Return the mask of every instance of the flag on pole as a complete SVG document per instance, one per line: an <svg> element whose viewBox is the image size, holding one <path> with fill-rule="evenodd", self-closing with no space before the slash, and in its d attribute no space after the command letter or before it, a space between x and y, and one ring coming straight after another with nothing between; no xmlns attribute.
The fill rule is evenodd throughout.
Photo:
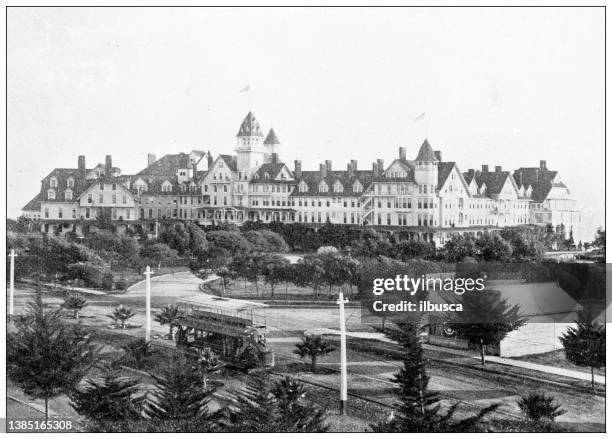
<svg viewBox="0 0 612 439"><path fill-rule="evenodd" d="M420 121L425 119L425 117L426 113L421 113L421 114L417 116L414 120L414 122Z"/></svg>
<svg viewBox="0 0 612 439"><path fill-rule="evenodd" d="M241 93L245 93L250 92L250 85L251 84L247 85L239 92Z"/></svg>

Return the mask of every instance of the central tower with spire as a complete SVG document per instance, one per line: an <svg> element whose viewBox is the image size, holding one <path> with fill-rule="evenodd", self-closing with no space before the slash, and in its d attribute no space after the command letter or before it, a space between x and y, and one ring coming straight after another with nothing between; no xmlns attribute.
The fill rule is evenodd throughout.
<svg viewBox="0 0 612 439"><path fill-rule="evenodd" d="M244 176L249 178L255 170L265 162L265 150L262 142L264 137L261 130L259 123L250 110L240 126L237 136L237 145L236 149L237 155L237 163L238 171Z"/></svg>

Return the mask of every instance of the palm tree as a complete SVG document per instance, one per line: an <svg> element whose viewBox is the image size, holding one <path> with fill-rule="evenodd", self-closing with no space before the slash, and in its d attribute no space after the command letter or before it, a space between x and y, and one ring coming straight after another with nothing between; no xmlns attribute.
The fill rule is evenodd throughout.
<svg viewBox="0 0 612 439"><path fill-rule="evenodd" d="M132 360L138 369L142 369L145 365L148 358L152 356L154 352L153 351L150 342L147 342L144 338L140 338L129 343L124 347L127 357Z"/></svg>
<svg viewBox="0 0 612 439"><path fill-rule="evenodd" d="M130 308L123 305L120 305L113 310L112 314L107 315L116 322L115 323L119 322L120 329L125 329L126 322L136 314Z"/></svg>
<svg viewBox="0 0 612 439"><path fill-rule="evenodd" d="M73 319L79 319L79 313L82 308L86 306L87 302L84 298L80 297L78 294L70 293L66 297L63 304L62 303L62 307L66 309L73 310Z"/></svg>
<svg viewBox="0 0 612 439"><path fill-rule="evenodd" d="M169 324L169 332L168 337L171 341L173 337L173 327L180 325L179 320L184 316L184 312L176 305L169 304L162 308L160 313L156 314L155 319L158 322L162 325Z"/></svg>
<svg viewBox="0 0 612 439"><path fill-rule="evenodd" d="M208 389L208 375L219 372L226 365L220 361L218 356L209 348L207 348L202 351L197 360L197 363L203 375L203 385L204 389Z"/></svg>
<svg viewBox="0 0 612 439"><path fill-rule="evenodd" d="M534 392L522 397L518 400L518 405L522 412L533 422L537 424L544 423L552 423L556 417L566 413L566 410L562 409L560 404L556 404L554 401L554 397L539 393Z"/></svg>
<svg viewBox="0 0 612 439"><path fill-rule="evenodd" d="M335 348L327 341L322 338L321 335L304 335L300 343L297 343L294 352L302 358L308 356L311 360L311 370L314 374L316 367L316 361L319 356L326 355L335 350Z"/></svg>

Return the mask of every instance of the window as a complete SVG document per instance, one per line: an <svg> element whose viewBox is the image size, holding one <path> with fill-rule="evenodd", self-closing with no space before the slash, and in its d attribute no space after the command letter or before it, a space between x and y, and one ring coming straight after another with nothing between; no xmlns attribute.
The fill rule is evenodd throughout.
<svg viewBox="0 0 612 439"><path fill-rule="evenodd" d="M52 177L50 180L50 187L54 188L58 186L58 181L56 177Z"/></svg>
<svg viewBox="0 0 612 439"><path fill-rule="evenodd" d="M67 180L67 184L68 188L73 188L74 186L74 179L71 177L70 176Z"/></svg>
<svg viewBox="0 0 612 439"><path fill-rule="evenodd" d="M73 194L71 190L66 190L65 193L65 200L69 201L72 200L72 196Z"/></svg>
<svg viewBox="0 0 612 439"><path fill-rule="evenodd" d="M104 202L103 199L103 195L101 192L99 195L99 203L103 203Z"/></svg>
<svg viewBox="0 0 612 439"><path fill-rule="evenodd" d="M49 189L48 192L48 199L51 200L55 200L55 191L53 189Z"/></svg>
<svg viewBox="0 0 612 439"><path fill-rule="evenodd" d="M45 218L49 218L49 208L45 208L44 212L44 216Z"/></svg>
<svg viewBox="0 0 612 439"><path fill-rule="evenodd" d="M122 199L123 203L123 204L127 204L127 199L126 195L123 195Z"/></svg>
<svg viewBox="0 0 612 439"><path fill-rule="evenodd" d="M100 183L100 190L104 190L104 183Z"/></svg>
<svg viewBox="0 0 612 439"><path fill-rule="evenodd" d="M112 197L112 203L115 204L117 203L117 199L116 194L113 194Z"/></svg>
<svg viewBox="0 0 612 439"><path fill-rule="evenodd" d="M112 186L112 190L116 190L117 185L115 184L117 183L113 183Z"/></svg>
<svg viewBox="0 0 612 439"><path fill-rule="evenodd" d="M85 216L86 218L90 218L90 208L86 208Z"/></svg>
<svg viewBox="0 0 612 439"><path fill-rule="evenodd" d="M73 209L72 212L72 218L75 219L77 214L76 209Z"/></svg>
<svg viewBox="0 0 612 439"><path fill-rule="evenodd" d="M116 209L112 209L112 218L116 220L117 218L117 211Z"/></svg>

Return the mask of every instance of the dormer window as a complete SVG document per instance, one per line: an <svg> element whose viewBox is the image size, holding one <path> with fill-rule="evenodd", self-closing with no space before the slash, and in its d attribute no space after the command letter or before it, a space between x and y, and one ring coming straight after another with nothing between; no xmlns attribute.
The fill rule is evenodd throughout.
<svg viewBox="0 0 612 439"><path fill-rule="evenodd" d="M339 192L343 192L343 187L341 183L340 182L336 182L334 185L334 192L339 193Z"/></svg>
<svg viewBox="0 0 612 439"><path fill-rule="evenodd" d="M270 177L269 173L265 172L267 173L264 173L264 179L269 179Z"/></svg>
<svg viewBox="0 0 612 439"><path fill-rule="evenodd" d="M74 186L74 178L70 177L67 180L67 187L69 188L73 188Z"/></svg>
<svg viewBox="0 0 612 439"><path fill-rule="evenodd" d="M362 192L363 188L361 184L357 181L353 184L353 192L357 193Z"/></svg>
<svg viewBox="0 0 612 439"><path fill-rule="evenodd" d="M321 182L319 186L319 192L323 192L324 193L328 192L328 186L325 182Z"/></svg>
<svg viewBox="0 0 612 439"><path fill-rule="evenodd" d="M301 182L299 185L299 191L302 192L306 192L308 191L308 187L306 183L305 182Z"/></svg>
<svg viewBox="0 0 612 439"><path fill-rule="evenodd" d="M48 192L48 199L51 200L55 200L55 191L53 189L49 189Z"/></svg>
<svg viewBox="0 0 612 439"><path fill-rule="evenodd" d="M162 192L171 192L172 190L172 185L169 183L167 182L162 185Z"/></svg>
<svg viewBox="0 0 612 439"><path fill-rule="evenodd" d="M286 180L286 177L284 173L282 173L281 176L281 180Z"/></svg>
<svg viewBox="0 0 612 439"><path fill-rule="evenodd" d="M73 197L73 192L69 189L65 191L65 200L70 201L71 201Z"/></svg>
<svg viewBox="0 0 612 439"><path fill-rule="evenodd" d="M58 186L58 181L56 177L52 177L50 180L50 187L55 188Z"/></svg>

